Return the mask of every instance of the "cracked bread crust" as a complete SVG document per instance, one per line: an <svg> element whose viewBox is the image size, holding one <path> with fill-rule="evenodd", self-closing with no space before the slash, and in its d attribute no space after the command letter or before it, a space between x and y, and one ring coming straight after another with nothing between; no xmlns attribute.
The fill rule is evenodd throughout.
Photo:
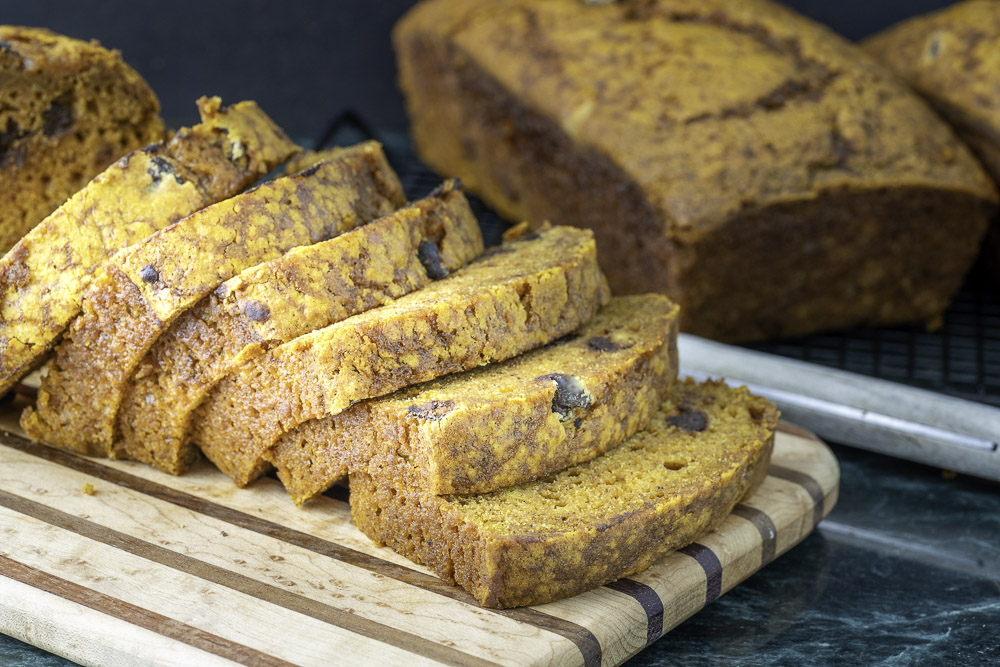
<svg viewBox="0 0 1000 667"><path fill-rule="evenodd" d="M441 172L454 175L508 217L594 228L615 293L664 291L682 305L682 329L720 339L752 339L860 323L884 324L936 318L943 310L970 265L996 201L996 192L967 149L912 93L852 45L776 3L673 0L620 2L590 7L576 0L489 2L482 0L432 0L419 4L396 26L394 40L415 143L422 158Z"/></svg>
<svg viewBox="0 0 1000 667"><path fill-rule="evenodd" d="M80 312L81 301L96 272L114 253L141 240L197 210L228 197L249 186L298 149L254 102L246 101L222 108L219 98L202 98L198 103L203 123L177 131L169 141L158 143L126 155L105 170L26 235L0 261L0 396L44 358L71 320Z"/></svg>
<svg viewBox="0 0 1000 667"><path fill-rule="evenodd" d="M339 415L311 421L283 435L267 455L296 505L322 492L347 473L384 467L383 458L407 462L407 485L430 495L483 493L541 478L605 453L648 424L677 373L677 306L661 295L615 297L580 329L546 346L507 361L402 390L390 396L354 405Z"/></svg>
<svg viewBox="0 0 1000 667"><path fill-rule="evenodd" d="M696 384L689 379L675 384L648 427L606 454L542 480L479 495L433 496L398 482L409 474L396 460L384 459L385 468L350 475L352 517L358 528L376 542L429 567L441 577L465 588L485 607L504 608L543 603L575 595L618 578L641 572L666 554L688 544L720 525L739 500L756 489L766 477L778 415L775 405L742 389L732 389L720 382Z"/></svg>
<svg viewBox="0 0 1000 667"><path fill-rule="evenodd" d="M376 142L367 142L344 154L341 159L317 165L299 174L270 181L240 195L208 207L118 253L94 281L84 299L82 314L73 322L40 389L35 407L24 410L21 425L32 439L92 455L111 455L118 409L135 367L159 336L182 313L224 281L253 265L276 258L293 247L325 240L391 212L406 201L400 184Z"/></svg>
<svg viewBox="0 0 1000 667"><path fill-rule="evenodd" d="M570 228L554 228L536 236L495 248L466 267L398 300L280 345L219 382L196 413L194 439L211 461L242 486L257 478L269 465L262 457L283 433L309 420L340 413L354 402L384 395L410 385L516 356L565 335L592 317L609 296L606 282L597 265L593 234Z"/></svg>
<svg viewBox="0 0 1000 667"><path fill-rule="evenodd" d="M39 28L0 25L0 159L0 253L6 252L15 242L117 158L164 137L158 99L140 75L122 61L119 51L103 49L96 41L81 41Z"/></svg>
<svg viewBox="0 0 1000 667"><path fill-rule="evenodd" d="M251 268L230 279L181 316L153 346L135 372L119 412L115 458L134 458L174 474L181 474L199 451L190 443L189 424L192 413L219 380L268 349L306 333L386 303L427 285L431 281L417 254L422 244L429 242L437 247L442 269L452 273L482 253L483 244L478 224L463 194L449 182L431 196L328 241L292 249L277 259Z"/></svg>

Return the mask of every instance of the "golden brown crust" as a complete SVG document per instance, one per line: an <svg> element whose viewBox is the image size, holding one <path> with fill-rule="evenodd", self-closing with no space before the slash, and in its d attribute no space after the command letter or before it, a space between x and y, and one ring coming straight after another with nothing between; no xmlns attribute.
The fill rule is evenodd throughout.
<svg viewBox="0 0 1000 667"><path fill-rule="evenodd" d="M720 383L693 384L690 380L675 385L648 428L604 455L543 480L475 496L432 496L397 482L408 474L396 459L383 459L384 469L350 475L352 516L356 525L373 540L433 569L438 575L467 589L485 607L509 607L542 603L570 596L644 569L669 552L688 544L720 524L739 500L761 482L769 462L778 413L772 403Z"/></svg>
<svg viewBox="0 0 1000 667"><path fill-rule="evenodd" d="M966 0L939 11L909 19L878 34L863 43L864 48L895 71L922 95L951 123L996 180L1000 184L1000 87L996 85L1000 64L1000 3L990 0ZM980 254L980 266L996 280L1000 277L1000 221L995 219Z"/></svg>
<svg viewBox="0 0 1000 667"><path fill-rule="evenodd" d="M294 249L269 262L251 268L230 279L177 319L146 355L129 386L119 412L115 457L137 459L179 475L197 452L189 440L189 421L192 413L219 379L272 347L390 301L429 284L430 280L420 258L425 243L434 244L440 269L451 273L481 254L483 247L479 226L462 192L449 183L434 195L331 240Z"/></svg>
<svg viewBox="0 0 1000 667"><path fill-rule="evenodd" d="M102 48L98 43L77 40L42 29L0 25L0 169L0 253L6 252L16 241L118 157L162 138L163 128L158 101L146 82L121 59L120 53Z"/></svg>
<svg viewBox="0 0 1000 667"><path fill-rule="evenodd" d="M0 396L4 393L46 355L73 317L79 313L81 300L96 272L116 252L139 241L199 209L230 196L252 184L297 148L255 103L246 101L222 109L218 98L199 100L202 124L180 130L167 142L151 145L119 159L22 238L0 262ZM241 154L235 155L236 144Z"/></svg>
<svg viewBox="0 0 1000 667"><path fill-rule="evenodd" d="M996 180L1000 181L1000 88L995 84L1000 70L1000 4L992 0L966 0L939 11L909 19L878 34L864 42L864 48L890 67L939 109L960 131L973 150L977 152Z"/></svg>
<svg viewBox="0 0 1000 667"><path fill-rule="evenodd" d="M342 412L354 402L383 395L413 384L507 359L568 333L590 318L608 297L606 283L597 266L593 236L587 231L557 227L534 238L495 248L469 266L395 301L280 345L219 382L196 415L194 440L210 460L242 486L266 471L265 453L284 432L307 421Z"/></svg>
<svg viewBox="0 0 1000 667"><path fill-rule="evenodd" d="M996 203L996 191L970 154L947 127L908 90L855 47L792 12L765 0L742 2L668 0L588 6L576 0L489 2L482 0L433 0L420 4L398 24L394 38L415 141L421 156L439 170L457 176L508 217L593 227L602 250L602 262L617 292L665 291L682 305L682 328L718 338L743 339L799 333L820 327L935 319L962 279ZM722 270L703 261L720 250L719 236L752 236L760 223L760 248L719 257ZM909 258L878 267L878 253L888 247ZM812 216L819 204L834 210L816 229ZM849 302L851 293L877 296L863 305ZM766 224L773 209L784 214L782 225ZM948 270L923 271L947 256ZM778 263L793 268L791 275L766 268ZM907 233L898 236L893 225L907 219ZM746 280L746 273L756 271L764 280ZM823 292L835 283L837 298ZM824 253L830 245L845 253Z"/></svg>
<svg viewBox="0 0 1000 667"><path fill-rule="evenodd" d="M204 209L117 254L93 282L83 302L83 312L71 326L42 385L35 408L25 410L21 425L32 438L73 450L109 456L119 405L134 369L156 339L183 312L225 280L250 266L276 258L292 247L324 240L393 211L405 201L399 182L376 142L370 142L336 160L295 175L270 181L250 191Z"/></svg>
<svg viewBox="0 0 1000 667"><path fill-rule="evenodd" d="M676 376L677 306L660 295L615 298L581 328L549 345L510 360L407 389L381 399L359 403L339 415L311 421L283 435L267 455L297 505L328 488L349 470L366 473L370 461L398 457L407 460L412 474L407 483L430 495L482 493L544 477L604 453L647 425Z"/></svg>

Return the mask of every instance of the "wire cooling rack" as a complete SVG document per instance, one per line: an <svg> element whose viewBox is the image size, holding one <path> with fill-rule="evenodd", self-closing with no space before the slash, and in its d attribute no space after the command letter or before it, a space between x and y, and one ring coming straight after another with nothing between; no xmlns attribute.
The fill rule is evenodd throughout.
<svg viewBox="0 0 1000 667"><path fill-rule="evenodd" d="M906 384L957 397L1000 406L1000 284L990 285L985 278L973 274L954 299L940 328L930 332L920 325L883 328L856 328L791 339L747 345L753 349ZM336 116L316 143L319 147L333 143L343 144L374 137L382 141L389 159L399 175L408 198L426 196L442 179L417 159L406 134L380 134L372 130L362 118L349 111ZM502 233L509 225L480 201L470 196L472 207L479 220L487 245L499 243Z"/></svg>

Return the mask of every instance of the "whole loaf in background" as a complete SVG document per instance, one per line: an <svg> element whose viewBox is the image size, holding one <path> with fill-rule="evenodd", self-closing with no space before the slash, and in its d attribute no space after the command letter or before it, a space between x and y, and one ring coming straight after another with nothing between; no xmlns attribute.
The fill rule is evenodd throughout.
<svg viewBox="0 0 1000 667"><path fill-rule="evenodd" d="M439 172L456 176L506 217L589 227L595 230L604 269L616 293L663 291L680 303L684 330L723 340L751 340L853 325L937 321L972 262L997 203L995 187L970 152L925 103L858 48L785 7L763 0L741 2L668 0L590 4L579 0L427 0L410 11L395 28L394 41L414 139L420 156Z"/></svg>

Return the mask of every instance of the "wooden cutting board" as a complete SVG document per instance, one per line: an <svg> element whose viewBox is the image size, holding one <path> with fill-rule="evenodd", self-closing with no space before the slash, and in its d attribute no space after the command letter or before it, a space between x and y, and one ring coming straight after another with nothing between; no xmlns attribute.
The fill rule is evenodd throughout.
<svg viewBox="0 0 1000 667"><path fill-rule="evenodd" d="M346 500L326 496L300 510L294 507L277 481L268 479L242 490L206 463L185 477L173 477L139 464L85 458L27 442L16 425L16 413L7 402L0 416L0 488L0 631L83 664L192 665L366 665L617 665L802 540L833 507L838 494L839 468L829 449L811 434L786 424L778 432L770 473L762 487L739 506L720 528L643 573L560 602L506 611L483 610L465 593L387 549L376 547L351 525Z"/></svg>

